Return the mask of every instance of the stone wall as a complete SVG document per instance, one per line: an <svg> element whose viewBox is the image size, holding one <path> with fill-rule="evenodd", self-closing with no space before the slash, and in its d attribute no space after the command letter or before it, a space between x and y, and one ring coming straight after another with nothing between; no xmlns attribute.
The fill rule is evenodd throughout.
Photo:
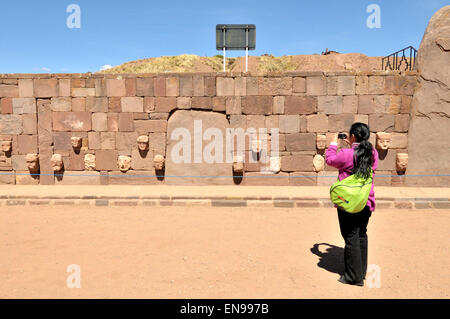
<svg viewBox="0 0 450 319"><path fill-rule="evenodd" d="M179 182L213 184L217 183L255 185L330 185L337 175L336 170L325 165L324 170L317 172L313 165L313 156L324 153L316 147L317 134L326 135L329 144L330 133L346 132L354 121L367 123L372 131L371 141L375 146L375 132L391 132L391 148L382 156L377 173L396 176L376 178L377 185L403 185L403 177L396 172L395 163L396 152L407 153L411 99L417 82L416 73L373 73L369 74L341 73L288 73L259 77L248 74L227 74L223 73L191 74L101 75L96 74L0 75L0 140L13 142L11 151L2 151L0 158L0 184L148 184L176 182L174 175L187 170L178 168L170 160L167 148L171 141L168 126L178 127L185 117L187 126L198 116L211 121L207 114L215 114L218 128L279 128L279 146L282 169L274 175L262 172L268 164L244 162L242 177L235 179L231 164L218 165L203 163L197 166L196 173L229 177L204 179L200 178L178 179ZM34 153L39 154L40 172L31 176L27 167L26 156ZM50 161L53 154L61 154L65 169L55 175ZM159 154L166 158L166 172L155 173L153 158ZM124 173L120 171L117 162L118 156L131 156L131 169ZM149 150L144 154L137 149L136 138L146 134L149 139ZM86 170L84 161L86 153L95 155L95 170ZM75 150L71 144L71 137L82 137L81 149ZM182 110L186 116L174 115ZM213 128L215 121L207 125ZM167 177L154 177L163 174Z"/></svg>

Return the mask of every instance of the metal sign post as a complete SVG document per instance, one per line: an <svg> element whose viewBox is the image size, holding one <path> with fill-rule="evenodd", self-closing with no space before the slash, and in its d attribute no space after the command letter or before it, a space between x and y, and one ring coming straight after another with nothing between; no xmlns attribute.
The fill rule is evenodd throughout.
<svg viewBox="0 0 450 319"><path fill-rule="evenodd" d="M234 24L217 24L216 27L216 50L223 50L223 71L226 72L226 50L246 50L246 61L245 72L248 72L248 50L255 50L256 46L256 29L255 25L249 24L250 25Z"/></svg>

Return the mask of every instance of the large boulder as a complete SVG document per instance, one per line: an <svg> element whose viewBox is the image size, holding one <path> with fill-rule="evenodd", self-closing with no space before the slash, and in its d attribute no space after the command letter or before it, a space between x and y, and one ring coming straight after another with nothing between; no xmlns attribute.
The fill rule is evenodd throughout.
<svg viewBox="0 0 450 319"><path fill-rule="evenodd" d="M225 141L226 129L230 127L225 115L220 113L191 110L177 110L170 117L168 121L167 136L167 146L165 170L165 180L167 184L225 185L228 184L233 184L233 179L232 162L227 162L226 153L226 145ZM208 137L203 141L204 134L207 129L214 129L208 131L217 133L215 136L222 140L217 144L222 151L222 156L217 157L218 161L213 161L209 154L216 155L215 151L207 147L212 142ZM194 121L196 121L197 129L197 136L194 135ZM190 154L183 160L184 151ZM186 143L186 147L181 148L183 139ZM194 142L198 144L194 148ZM213 136L212 140L216 140Z"/></svg>
<svg viewBox="0 0 450 319"><path fill-rule="evenodd" d="M417 67L419 74L419 83L414 93L412 104L408 143L409 162L406 175L435 175L450 174L450 140L449 136L450 128L450 6L445 6L435 13L429 23L422 40L417 57ZM427 186L450 186L450 176L406 176L406 185Z"/></svg>

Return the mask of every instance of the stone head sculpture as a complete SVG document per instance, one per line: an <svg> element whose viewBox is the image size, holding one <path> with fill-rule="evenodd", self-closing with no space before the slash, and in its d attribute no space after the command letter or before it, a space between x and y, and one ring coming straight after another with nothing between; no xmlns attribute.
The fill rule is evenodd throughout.
<svg viewBox="0 0 450 319"><path fill-rule="evenodd" d="M10 141L2 141L1 146L3 152L8 153L11 151L12 147L12 142Z"/></svg>
<svg viewBox="0 0 450 319"><path fill-rule="evenodd" d="M164 169L165 160L163 155L158 154L154 156L153 163L155 170L157 170L159 171Z"/></svg>
<svg viewBox="0 0 450 319"><path fill-rule="evenodd" d="M408 154L406 153L397 153L396 156L396 170L399 172L405 172L408 164Z"/></svg>
<svg viewBox="0 0 450 319"><path fill-rule="evenodd" d="M81 148L82 144L82 138L80 137L71 137L71 144L73 149L78 150Z"/></svg>
<svg viewBox="0 0 450 319"><path fill-rule="evenodd" d="M63 162L61 154L53 154L51 158L51 164L54 172L58 172L62 170L63 168Z"/></svg>
<svg viewBox="0 0 450 319"><path fill-rule="evenodd" d="M281 169L281 157L270 157L269 162L270 167L270 171L271 171L275 173L279 172Z"/></svg>
<svg viewBox="0 0 450 319"><path fill-rule="evenodd" d="M125 172L129 170L131 166L131 157L127 156L123 156L121 154L118 158L118 166L120 170L120 171Z"/></svg>
<svg viewBox="0 0 450 319"><path fill-rule="evenodd" d="M380 150L386 150L388 149L390 145L391 135L390 133L383 132L380 132L376 133L376 148Z"/></svg>
<svg viewBox="0 0 450 319"><path fill-rule="evenodd" d="M244 161L242 156L240 155L234 155L233 158L233 171L239 173L244 171Z"/></svg>
<svg viewBox="0 0 450 319"><path fill-rule="evenodd" d="M38 154L27 154L26 157L27 166L30 172L34 173L35 172L39 171L39 159Z"/></svg>
<svg viewBox="0 0 450 319"><path fill-rule="evenodd" d="M95 165L96 159L94 154L86 154L84 158L85 165L85 169L89 171L94 171L95 169L96 163Z"/></svg>
<svg viewBox="0 0 450 319"><path fill-rule="evenodd" d="M149 147L149 137L146 135L142 135L138 137L137 140L138 147L140 151L147 151Z"/></svg>
<svg viewBox="0 0 450 319"><path fill-rule="evenodd" d="M314 156L313 161L314 170L317 172L319 172L323 170L324 169L325 161L324 157L318 154Z"/></svg>
<svg viewBox="0 0 450 319"><path fill-rule="evenodd" d="M326 147L327 138L326 135L322 134L318 134L316 138L316 146L318 150L324 150Z"/></svg>

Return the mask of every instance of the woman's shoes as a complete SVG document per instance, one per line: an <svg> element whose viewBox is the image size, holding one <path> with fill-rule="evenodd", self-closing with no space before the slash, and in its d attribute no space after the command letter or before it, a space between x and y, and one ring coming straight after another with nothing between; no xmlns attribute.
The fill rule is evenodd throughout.
<svg viewBox="0 0 450 319"><path fill-rule="evenodd" d="M344 284L354 285L359 286L364 286L364 284L363 280L362 280L358 282L348 281L344 276L343 274L338 280L340 282Z"/></svg>

